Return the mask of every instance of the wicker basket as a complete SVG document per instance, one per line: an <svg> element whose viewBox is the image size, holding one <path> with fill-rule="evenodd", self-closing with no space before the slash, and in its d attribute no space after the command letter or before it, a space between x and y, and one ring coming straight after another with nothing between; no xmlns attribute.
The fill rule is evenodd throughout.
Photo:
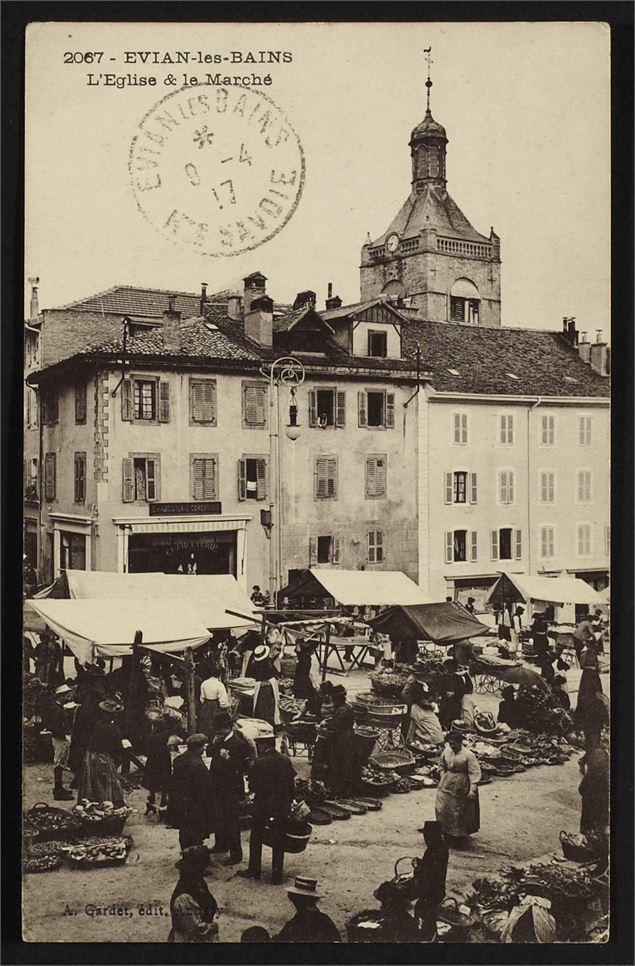
<svg viewBox="0 0 635 966"><path fill-rule="evenodd" d="M40 802L35 804L26 814L26 826L29 831L37 834L37 841L43 841L64 838L81 830L81 822L69 811Z"/></svg>
<svg viewBox="0 0 635 966"><path fill-rule="evenodd" d="M81 833L91 835L119 835L122 833L129 815L118 816L105 818L98 821L81 820Z"/></svg>
<svg viewBox="0 0 635 966"><path fill-rule="evenodd" d="M312 826L308 823L301 824L297 823L293 823L290 828L286 830L283 839L284 852L298 854L304 852L312 835ZM264 845L271 847L274 845L270 827L265 827L262 840Z"/></svg>
<svg viewBox="0 0 635 966"><path fill-rule="evenodd" d="M403 749L392 749L388 751L378 752L372 756L371 762L383 770L402 772L412 769L415 765L415 760L411 753Z"/></svg>

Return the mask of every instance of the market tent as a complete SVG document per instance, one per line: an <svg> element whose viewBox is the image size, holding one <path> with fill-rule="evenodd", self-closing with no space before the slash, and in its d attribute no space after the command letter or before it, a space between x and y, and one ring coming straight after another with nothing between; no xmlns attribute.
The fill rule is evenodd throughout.
<svg viewBox="0 0 635 966"><path fill-rule="evenodd" d="M413 638L420 640L428 639L445 646L472 637L488 635L490 629L474 617L458 602L444 602L442 603L421 604L410 606L394 606L369 621L370 625L379 632L391 635L394 640Z"/></svg>
<svg viewBox="0 0 635 966"><path fill-rule="evenodd" d="M137 630L141 631L143 645L158 651L177 653L188 647L197 647L209 640L209 633L196 608L188 604L173 601L145 599L130 600L114 599L84 600L31 599L32 607L47 625L66 642L73 653L83 663L92 661L96 653L105 657L124 656L132 653L132 644Z"/></svg>
<svg viewBox="0 0 635 966"><path fill-rule="evenodd" d="M576 604L599 605L604 602L600 594L583 580L569 576L547 577L503 572L490 590L485 602L497 605L519 601L540 601L558 604Z"/></svg>
<svg viewBox="0 0 635 966"><path fill-rule="evenodd" d="M409 578L401 572L392 571L327 570L313 568L302 572L289 586L280 592L280 596L290 597L307 595L328 596L343 606L387 606L395 604L411 605L425 602L427 598L423 591Z"/></svg>

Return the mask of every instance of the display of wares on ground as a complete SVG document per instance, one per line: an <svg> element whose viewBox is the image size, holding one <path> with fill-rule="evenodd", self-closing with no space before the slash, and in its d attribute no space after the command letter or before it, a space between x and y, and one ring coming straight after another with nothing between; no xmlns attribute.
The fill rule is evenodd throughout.
<svg viewBox="0 0 635 966"><path fill-rule="evenodd" d="M82 824L79 818L70 811L43 803L37 803L26 813L23 824L23 832L36 837L39 842L49 839L57 839L66 835L70 835L81 830Z"/></svg>
<svg viewBox="0 0 635 966"><path fill-rule="evenodd" d="M50 840L34 843L28 846L22 865L24 873L36 873L56 870L66 861L74 866L95 865L100 867L109 864L122 864L133 843L131 836L114 836L90 836L77 840Z"/></svg>

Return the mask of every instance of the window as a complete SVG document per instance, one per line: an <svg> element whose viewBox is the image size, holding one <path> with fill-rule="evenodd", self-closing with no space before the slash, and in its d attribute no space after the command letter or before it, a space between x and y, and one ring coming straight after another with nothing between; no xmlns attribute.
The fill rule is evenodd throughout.
<svg viewBox="0 0 635 966"><path fill-rule="evenodd" d="M498 476L499 488L499 504L514 504L514 474L513 470L500 470Z"/></svg>
<svg viewBox="0 0 635 966"><path fill-rule="evenodd" d="M368 532L368 561L371 563L378 563L384 561L383 538L383 532L379 530L372 530Z"/></svg>
<svg viewBox="0 0 635 966"><path fill-rule="evenodd" d="M605 555L610 556L610 526L604 526L604 549Z"/></svg>
<svg viewBox="0 0 635 966"><path fill-rule="evenodd" d="M468 418L466 413L453 413L453 443L463 445L468 443Z"/></svg>
<svg viewBox="0 0 635 966"><path fill-rule="evenodd" d="M85 381L75 384L75 424L85 424L87 419L87 385Z"/></svg>
<svg viewBox="0 0 635 966"><path fill-rule="evenodd" d="M242 402L243 424L244 428L265 428L267 424L267 387L257 383L242 383ZM201 381L214 387L212 392L209 388L201 390L203 393L207 392L209 398L207 411L209 416L208 420L191 418L197 422L213 422L215 417L215 384L212 380ZM197 381L199 385L202 383Z"/></svg>
<svg viewBox="0 0 635 966"><path fill-rule="evenodd" d="M190 424L203 425L217 425L216 381L211 379L199 379L191 378L189 386L190 406Z"/></svg>
<svg viewBox="0 0 635 966"><path fill-rule="evenodd" d="M469 553L469 558L470 562L476 562L477 558L477 535L476 531L457 530L453 531L449 531L445 533L445 555L446 563L457 562L467 562Z"/></svg>
<svg viewBox="0 0 635 966"><path fill-rule="evenodd" d="M479 311L480 303L478 299L470 299L452 296L450 299L450 321L478 324L479 320Z"/></svg>
<svg viewBox="0 0 635 966"><path fill-rule="evenodd" d="M592 433L592 417L587 415L578 416L578 441L580 446L587 446L591 445Z"/></svg>
<svg viewBox="0 0 635 966"><path fill-rule="evenodd" d="M58 422L59 414L59 402L57 393L51 389L41 392L42 420L43 425L53 425Z"/></svg>
<svg viewBox="0 0 635 966"><path fill-rule="evenodd" d="M56 453L48 453L45 455L44 476L44 498L48 501L53 501L56 497Z"/></svg>
<svg viewBox="0 0 635 966"><path fill-rule="evenodd" d="M590 469L581 469L577 471L576 499L578 503L589 503L592 499L592 474Z"/></svg>
<svg viewBox="0 0 635 966"><path fill-rule="evenodd" d="M309 425L313 427L318 426L322 428L329 426L345 427L345 407L346 393L333 388L312 389L309 394Z"/></svg>
<svg viewBox="0 0 635 966"><path fill-rule="evenodd" d="M84 504L86 497L86 452L77 452L74 456L74 502Z"/></svg>
<svg viewBox="0 0 635 966"><path fill-rule="evenodd" d="M338 535L323 535L315 537L311 537L309 543L309 565L314 566L318 564L338 564L340 560L340 541Z"/></svg>
<svg viewBox="0 0 635 966"><path fill-rule="evenodd" d="M168 422L170 418L170 387L168 382L153 378L140 379L125 377L121 387L122 420L140 422Z"/></svg>
<svg viewBox="0 0 635 966"><path fill-rule="evenodd" d="M500 416L499 439L501 445L511 445L514 441L514 416L511 414L504 414Z"/></svg>
<svg viewBox="0 0 635 966"><path fill-rule="evenodd" d="M358 423L360 427L383 428L394 428L394 394L379 390L370 390L358 392Z"/></svg>
<svg viewBox="0 0 635 966"><path fill-rule="evenodd" d="M25 491L24 496L26 501L33 502L39 500L38 473L38 458L34 457L27 461L26 467L25 484Z"/></svg>
<svg viewBox="0 0 635 966"><path fill-rule="evenodd" d="M477 474L464 471L457 471L453 472L446 472L445 477L445 504L459 503L463 504L468 502L474 504L477 502Z"/></svg>
<svg viewBox="0 0 635 966"><path fill-rule="evenodd" d="M555 497L555 472L548 470L540 472L540 503L547 504L554 503Z"/></svg>
<svg viewBox="0 0 635 966"><path fill-rule="evenodd" d="M368 330L368 356L373 357L379 357L383 358L387 357L387 331Z"/></svg>
<svg viewBox="0 0 635 966"><path fill-rule="evenodd" d="M522 533L521 529L504 528L491 531L491 556L492 560L509 560L514 559L518 560L522 558Z"/></svg>
<svg viewBox="0 0 635 966"><path fill-rule="evenodd" d="M159 500L160 466L160 459L158 455L139 455L131 456L122 460L122 484L123 491L122 498L123 502L151 502Z"/></svg>
<svg viewBox="0 0 635 966"><path fill-rule="evenodd" d="M579 524L577 528L577 551L579 556L589 556L592 551L592 530L590 524Z"/></svg>
<svg viewBox="0 0 635 966"><path fill-rule="evenodd" d="M27 426L30 428L36 428L39 424L38 399L35 391L27 386L26 389L26 414Z"/></svg>
<svg viewBox="0 0 635 966"><path fill-rule="evenodd" d="M366 498L382 498L386 496L387 488L387 458L385 455L367 456L366 463L366 470L365 493Z"/></svg>
<svg viewBox="0 0 635 966"><path fill-rule="evenodd" d="M60 570L72 569L77 570L86 570L86 538L84 534L72 532L60 531Z"/></svg>
<svg viewBox="0 0 635 966"><path fill-rule="evenodd" d="M553 415L543 415L541 419L541 445L546 446L553 446L555 441L555 419Z"/></svg>
<svg viewBox="0 0 635 966"><path fill-rule="evenodd" d="M544 558L554 557L555 540L554 531L554 526L542 526L540 532L540 556Z"/></svg>
<svg viewBox="0 0 635 966"><path fill-rule="evenodd" d="M319 457L315 462L314 479L315 477L315 499L331 499L337 497L337 457Z"/></svg>
<svg viewBox="0 0 635 966"><path fill-rule="evenodd" d="M216 455L208 454L193 454L191 458L191 492L193 500L216 500L218 491L218 459Z"/></svg>
<svg viewBox="0 0 635 966"><path fill-rule="evenodd" d="M267 493L267 460L263 457L245 457L239 460L238 480L239 500L265 500Z"/></svg>

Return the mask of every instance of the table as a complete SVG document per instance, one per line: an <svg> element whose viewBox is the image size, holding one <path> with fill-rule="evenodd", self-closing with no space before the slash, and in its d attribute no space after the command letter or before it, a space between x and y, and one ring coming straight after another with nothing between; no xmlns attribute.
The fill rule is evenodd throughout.
<svg viewBox="0 0 635 966"><path fill-rule="evenodd" d="M346 675L356 668L361 670L364 661L371 650L371 641L366 637L343 637L327 634L326 638L318 643L316 650L316 656L323 680L327 672L328 660L334 654L339 662L339 669L330 669L332 673L342 673ZM342 652L345 653L348 648L352 649L351 660L347 668L342 658Z"/></svg>

